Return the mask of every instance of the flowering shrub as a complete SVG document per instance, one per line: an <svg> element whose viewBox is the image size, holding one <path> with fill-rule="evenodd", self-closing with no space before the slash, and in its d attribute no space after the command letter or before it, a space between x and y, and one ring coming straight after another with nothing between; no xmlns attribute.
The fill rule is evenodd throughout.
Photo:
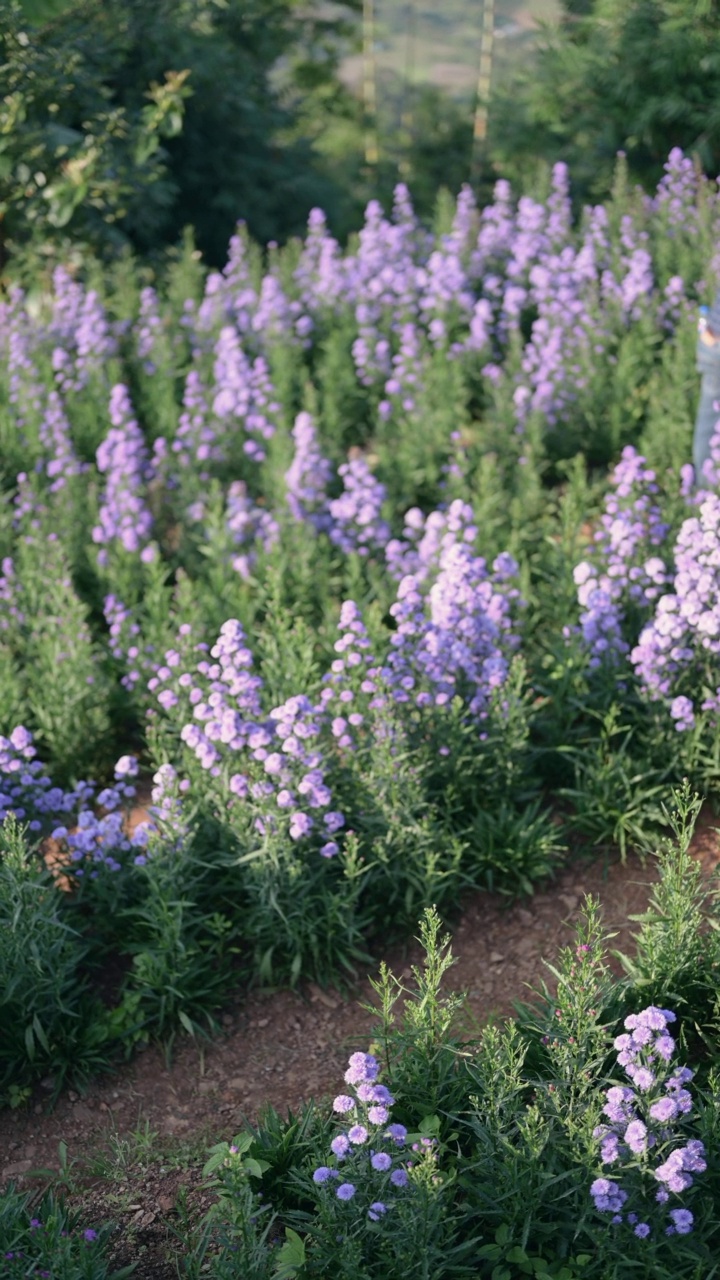
<svg viewBox="0 0 720 1280"><path fill-rule="evenodd" d="M333 1112L345 1118L343 1128L332 1140L330 1148L337 1167L319 1166L313 1173L313 1183L328 1186L339 1201L354 1200L359 1191L359 1201L371 1221L377 1221L387 1213L392 1206L387 1201L398 1190L409 1186L408 1164L396 1161L395 1150L404 1147L408 1132L403 1125L389 1123L393 1098L388 1089L377 1081L380 1066L372 1054L354 1053L350 1058L344 1081L353 1089L353 1094L340 1094L333 1101Z"/></svg>
<svg viewBox="0 0 720 1280"><path fill-rule="evenodd" d="M656 1232L685 1235L693 1229L693 1214L684 1204L673 1204L672 1198L688 1190L693 1185L693 1175L707 1170L704 1143L692 1138L680 1146L674 1130L692 1111L692 1097L686 1086L694 1076L689 1067L669 1067L676 1045L667 1028L676 1021L675 1013L652 1006L625 1018L626 1032L614 1039L620 1064L634 1087L614 1086L607 1090L603 1113L610 1123L601 1125L594 1131L601 1144L601 1164L626 1166L626 1186L615 1178L597 1177L590 1190L597 1211L612 1214L611 1224L631 1227L636 1237L644 1239Z"/></svg>
<svg viewBox="0 0 720 1280"><path fill-rule="evenodd" d="M316 209L302 243L263 255L239 227L222 270L205 272L187 250L153 280L61 270L33 291L9 288L0 309L0 704L0 813L28 823L27 840L52 838L71 890L59 908L104 956L118 946L119 921L132 918L133 992L149 1020L170 1007L197 1021L211 959L239 954L265 981L327 975L364 955L364 939L407 927L429 901L450 905L467 885L528 891L562 856L568 825L623 850L646 839L664 788L686 774L710 791L720 778L713 615L716 497L686 473L696 304L714 287L700 252L720 231L720 197L677 152L654 198L638 200L624 188L573 222L570 173L556 165L545 198L516 197L502 180L483 210L466 188L429 231L420 224L402 184L388 214L373 200L357 238L343 251ZM560 790L570 803L553 819L545 797ZM149 826L133 812L154 785ZM191 938L204 978L193 983L187 948ZM112 768L135 759L139 778Z"/></svg>

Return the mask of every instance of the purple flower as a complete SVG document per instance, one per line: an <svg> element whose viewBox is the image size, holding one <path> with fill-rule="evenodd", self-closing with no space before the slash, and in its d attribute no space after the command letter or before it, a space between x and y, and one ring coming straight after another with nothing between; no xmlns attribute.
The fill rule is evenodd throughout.
<svg viewBox="0 0 720 1280"><path fill-rule="evenodd" d="M353 1098L348 1095L338 1095L333 1102L333 1111L340 1113L346 1113L355 1109L355 1102Z"/></svg>
<svg viewBox="0 0 720 1280"><path fill-rule="evenodd" d="M346 1155L350 1147L350 1143L348 1138L345 1134L340 1134L333 1139L330 1145L332 1151L335 1156L341 1159Z"/></svg>
<svg viewBox="0 0 720 1280"><path fill-rule="evenodd" d="M370 1205L368 1212L368 1217L373 1221L378 1221L380 1217L387 1212L387 1207L381 1202L375 1202Z"/></svg>
<svg viewBox="0 0 720 1280"><path fill-rule="evenodd" d="M354 1185L350 1183L341 1183L337 1189L336 1194L339 1199L343 1201L349 1201L355 1195L356 1189Z"/></svg>
<svg viewBox="0 0 720 1280"><path fill-rule="evenodd" d="M377 1125L383 1124L389 1119L389 1112L387 1108L381 1105L377 1105L369 1108L368 1114L368 1118L371 1123Z"/></svg>
<svg viewBox="0 0 720 1280"><path fill-rule="evenodd" d="M313 1181L318 1184L322 1184L328 1181L333 1175L333 1170L326 1166L320 1166L313 1172Z"/></svg>
<svg viewBox="0 0 720 1280"><path fill-rule="evenodd" d="M407 1130L402 1124L391 1124L385 1132L385 1136L389 1137L398 1145L402 1145L405 1143L407 1136Z"/></svg>
<svg viewBox="0 0 720 1280"><path fill-rule="evenodd" d="M624 1139L627 1145L634 1154L642 1154L646 1152L647 1148L647 1130L645 1125L639 1120L633 1120L627 1127L624 1134Z"/></svg>
<svg viewBox="0 0 720 1280"><path fill-rule="evenodd" d="M392 1158L386 1152L379 1152L373 1154L371 1157L371 1164L373 1168L379 1171L386 1171L392 1166Z"/></svg>
<svg viewBox="0 0 720 1280"><path fill-rule="evenodd" d="M650 1227L647 1223L641 1222L634 1227L634 1234L640 1238L646 1238L650 1233Z"/></svg>
<svg viewBox="0 0 720 1280"><path fill-rule="evenodd" d="M682 1235L689 1234L692 1230L694 1220L693 1215L689 1210L683 1209L675 1209L670 1211L669 1216L672 1218L676 1232Z"/></svg>
<svg viewBox="0 0 720 1280"><path fill-rule="evenodd" d="M86 1242L91 1243L98 1239L98 1233L93 1229L86 1229L83 1234Z"/></svg>
<svg viewBox="0 0 720 1280"><path fill-rule="evenodd" d="M358 1084L364 1081L374 1081L379 1071L379 1065L376 1058L372 1055L359 1052L350 1055L348 1068L345 1073L345 1081L350 1084Z"/></svg>
<svg viewBox="0 0 720 1280"><path fill-rule="evenodd" d="M662 1123L666 1123L675 1119L678 1114L678 1108L674 1100L670 1097L666 1097L657 1100L650 1106L649 1113L652 1118Z"/></svg>
<svg viewBox="0 0 720 1280"><path fill-rule="evenodd" d="M390 1181L394 1186L401 1187L407 1186L409 1180L408 1175L405 1169L401 1167L393 1170L390 1175Z"/></svg>
<svg viewBox="0 0 720 1280"><path fill-rule="evenodd" d="M358 1124L351 1127L348 1132L348 1140L355 1145L361 1145L367 1141L368 1135L367 1129L362 1125Z"/></svg>

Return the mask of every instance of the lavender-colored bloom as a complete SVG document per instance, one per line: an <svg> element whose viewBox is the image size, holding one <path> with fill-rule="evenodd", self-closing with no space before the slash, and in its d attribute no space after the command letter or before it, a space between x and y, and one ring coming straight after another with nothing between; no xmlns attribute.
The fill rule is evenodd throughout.
<svg viewBox="0 0 720 1280"><path fill-rule="evenodd" d="M369 1108L368 1113L368 1118L371 1123L377 1125L384 1124L389 1118L389 1111L387 1107L380 1105L376 1105Z"/></svg>
<svg viewBox="0 0 720 1280"><path fill-rule="evenodd" d="M344 1134L340 1134L333 1139L330 1145L333 1154L340 1159L344 1157L348 1152L350 1148L350 1143L348 1137Z"/></svg>
<svg viewBox="0 0 720 1280"><path fill-rule="evenodd" d="M661 1123L668 1123L677 1117L678 1113L678 1108L676 1103L671 1097L665 1097L658 1100L651 1105L649 1112L651 1118Z"/></svg>
<svg viewBox="0 0 720 1280"><path fill-rule="evenodd" d="M110 403L111 430L97 452L97 468L106 475L106 484L99 514L100 523L92 530L93 541L100 544L109 544L116 540L129 552L139 552L151 535L152 519L144 499L145 486L150 477L148 458L143 435L134 417L127 390L123 385L113 387Z"/></svg>
<svg viewBox="0 0 720 1280"><path fill-rule="evenodd" d="M355 1109L355 1102L353 1098L348 1095L338 1095L333 1102L333 1109L334 1111L342 1114L347 1113Z"/></svg>
<svg viewBox="0 0 720 1280"><path fill-rule="evenodd" d="M666 1061L669 1061L673 1054L675 1049L675 1041L668 1034L664 1034L657 1037L654 1043L654 1049L657 1054Z"/></svg>
<svg viewBox="0 0 720 1280"><path fill-rule="evenodd" d="M373 1202L368 1209L368 1217L373 1221L378 1221L382 1215L384 1215L387 1211L387 1206L381 1202Z"/></svg>
<svg viewBox="0 0 720 1280"><path fill-rule="evenodd" d="M358 1124L350 1128L347 1135L350 1142L355 1145L362 1145L368 1140L368 1130L364 1125Z"/></svg>
<svg viewBox="0 0 720 1280"><path fill-rule="evenodd" d="M331 478L331 464L323 457L316 439L314 421L308 412L302 412L296 418L292 433L295 446L293 461L285 476L287 502L294 520L309 522L317 531L329 531L333 519L328 510L327 488Z"/></svg>
<svg viewBox="0 0 720 1280"><path fill-rule="evenodd" d="M390 1175L390 1181L394 1186L401 1187L407 1187L409 1180L407 1172L404 1168L395 1168Z"/></svg>
<svg viewBox="0 0 720 1280"><path fill-rule="evenodd" d="M627 1199L627 1192L618 1184L606 1178L598 1178L591 1184L590 1193L597 1209L601 1212L619 1213Z"/></svg>
<svg viewBox="0 0 720 1280"><path fill-rule="evenodd" d="M604 1138L601 1144L601 1164L610 1164L616 1162L619 1158L620 1154L619 1149L619 1141L617 1135L611 1133Z"/></svg>
<svg viewBox="0 0 720 1280"><path fill-rule="evenodd" d="M330 539L345 552L356 551L363 557L375 550L383 549L389 538L390 528L380 514L386 495L385 487L373 477L365 459L358 457L338 467L344 486L342 496L329 502L329 512L332 522L330 529Z"/></svg>
<svg viewBox="0 0 720 1280"><path fill-rule="evenodd" d="M407 1136L407 1129L402 1124L391 1124L385 1132L385 1136L390 1137L396 1144L401 1146L405 1143Z"/></svg>
<svg viewBox="0 0 720 1280"><path fill-rule="evenodd" d="M647 1130L645 1125L639 1120L633 1120L627 1127L624 1134L624 1140L628 1147L636 1154L642 1154L646 1152L647 1148Z"/></svg>
<svg viewBox="0 0 720 1280"><path fill-rule="evenodd" d="M689 1234L692 1230L694 1220L693 1215L689 1210L683 1209L672 1209L669 1215L672 1219L676 1232L683 1235Z"/></svg>
<svg viewBox="0 0 720 1280"><path fill-rule="evenodd" d="M345 1081L350 1084L358 1084L364 1081L374 1081L379 1072L379 1065L374 1055L357 1052L350 1055L348 1068L345 1073Z"/></svg>
<svg viewBox="0 0 720 1280"><path fill-rule="evenodd" d="M651 1229L648 1223L640 1222L634 1228L634 1234L639 1238L646 1238L650 1233Z"/></svg>
<svg viewBox="0 0 720 1280"><path fill-rule="evenodd" d="M333 1175L333 1170L326 1166L320 1166L313 1172L313 1181L318 1184L322 1184L328 1181Z"/></svg>
<svg viewBox="0 0 720 1280"><path fill-rule="evenodd" d="M626 1068L626 1072L633 1080L638 1089L644 1092L648 1091L655 1084L656 1078L655 1074L647 1067L638 1067L628 1063Z"/></svg>
<svg viewBox="0 0 720 1280"><path fill-rule="evenodd" d="M338 1186L336 1193L337 1197L338 1198L343 1201L349 1201L355 1195L356 1189L354 1185L350 1183L343 1183Z"/></svg>
<svg viewBox="0 0 720 1280"><path fill-rule="evenodd" d="M139 769L137 759L133 756L126 755L117 760L114 771L116 779L121 779L137 777Z"/></svg>
<svg viewBox="0 0 720 1280"><path fill-rule="evenodd" d="M392 1159L386 1152L376 1152L371 1157L371 1164L374 1169L383 1172L391 1168L392 1163Z"/></svg>

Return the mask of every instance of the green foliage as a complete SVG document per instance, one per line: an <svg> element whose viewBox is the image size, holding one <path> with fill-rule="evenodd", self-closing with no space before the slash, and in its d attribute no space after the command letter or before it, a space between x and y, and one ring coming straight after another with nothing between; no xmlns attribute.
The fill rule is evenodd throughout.
<svg viewBox="0 0 720 1280"><path fill-rule="evenodd" d="M104 1224L96 1229L86 1225L83 1215L67 1209L62 1201L51 1192L45 1192L38 1202L34 1193L20 1193L11 1186L0 1199L0 1255L3 1259L5 1275L10 1280L18 1280L27 1275L51 1275L57 1280L124 1280L132 1274L134 1266L111 1270L107 1256L112 1224Z"/></svg>
<svg viewBox="0 0 720 1280"><path fill-rule="evenodd" d="M78 1079L103 1066L106 1034L102 1008L90 992L86 968L89 948L63 917L62 902L64 895L36 850L27 846L25 833L11 816L0 825L0 1100L12 1102L14 1093L50 1073L57 1093L68 1078Z"/></svg>
<svg viewBox="0 0 720 1280"><path fill-rule="evenodd" d="M708 888L699 862L689 851L701 805L699 797L693 795L687 783L673 797L673 805L666 818L674 837L664 841L656 857L660 879L653 888L647 913L635 918L641 926L635 938L635 956L622 956L623 965L632 980L633 990L646 993L648 1002L653 1003L661 998L692 1017L700 1033L716 1017L720 948L716 889Z"/></svg>
<svg viewBox="0 0 720 1280"><path fill-rule="evenodd" d="M181 4L78 0L50 9L3 0L0 32L0 75L3 85L0 119L0 210L3 262L10 256L15 274L28 268L29 254L52 258L70 247L109 254L128 242L144 253L174 242L190 221L209 260L220 261L235 223L241 215L263 241L300 230L311 206L320 202L341 212L348 203L315 145L319 112L352 122L358 111L337 78L338 52L354 34L347 3L339 16L306 11L291 0L257 0L219 4L211 0L184 0ZM356 125L355 153L359 164L359 132Z"/></svg>
<svg viewBox="0 0 720 1280"><path fill-rule="evenodd" d="M24 254L31 239L37 252L50 253L52 241L67 243L68 237L98 247L119 241L117 226L151 227L169 200L161 141L182 128L187 71L166 69L138 86L133 102L121 99L111 91L127 52L127 23L117 24L115 29L94 20L101 7L81 2L48 25L37 27L24 17L17 0L4 0L0 12L0 51L3 98L0 114L0 216L2 257Z"/></svg>
<svg viewBox="0 0 720 1280"><path fill-rule="evenodd" d="M343 1119L314 1104L284 1121L272 1109L232 1140L212 1147L206 1171L219 1198L185 1263L185 1274L196 1278L213 1245L217 1252L212 1274L230 1280L249 1274L261 1280L279 1275L401 1280L408 1276L513 1280L533 1275L565 1280L621 1280L638 1273L693 1280L714 1274L715 1205L718 1187L715 1170L699 1175L693 1197L694 1230L689 1237L637 1239L630 1223L615 1231L593 1209L589 1189L599 1170L597 1128L607 1086L619 1081L611 1051L622 1007L634 1012L644 1005L649 991L631 977L619 986L607 965L606 943L596 901L587 899L574 944L563 949L551 971L554 990L544 987L516 1023L486 1027L479 1038L468 1042L457 1030L463 998L442 992L452 957L436 912L426 912L419 928L424 957L405 986L384 967L376 986L378 1024L371 1050L381 1063L381 1079L393 1096L392 1122L408 1129L407 1144L395 1158L407 1162L409 1184L401 1190L385 1187L386 1213L375 1222L364 1210L373 1173L359 1152L349 1152L337 1166L340 1178L351 1179L356 1193L345 1203L334 1194L332 1179L311 1179L313 1170L330 1162L330 1141ZM717 1097L693 1084L697 1110L686 1121L710 1153L719 1126Z"/></svg>
<svg viewBox="0 0 720 1280"><path fill-rule="evenodd" d="M578 195L596 198L609 190L616 153L625 152L632 175L648 185L658 182L669 148L677 146L697 156L705 172L714 176L720 166L720 115L717 107L720 78L720 41L715 0L595 0L567 6L574 17L547 31L529 70L522 70L510 83L497 84L490 115L490 147L496 167L521 180L538 171L538 160L564 160L572 165Z"/></svg>
<svg viewBox="0 0 720 1280"><path fill-rule="evenodd" d="M0 678L6 682L9 696L0 709L0 730L9 733L16 724L22 723L36 735L53 766L58 782L80 777L85 770L106 766L112 756L108 702L108 684L99 648L90 631L87 610L72 583L62 545L51 537L22 540L15 564L12 623L3 632L4 642L0 647Z"/></svg>

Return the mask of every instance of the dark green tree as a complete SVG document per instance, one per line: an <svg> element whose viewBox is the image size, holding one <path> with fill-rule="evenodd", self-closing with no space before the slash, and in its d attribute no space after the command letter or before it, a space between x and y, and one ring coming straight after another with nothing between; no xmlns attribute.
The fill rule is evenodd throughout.
<svg viewBox="0 0 720 1280"><path fill-rule="evenodd" d="M161 141L180 130L187 93L187 72L164 69L157 81L145 80L132 101L119 101L111 84L122 62L122 40L83 25L79 13L70 31L56 36L54 23L37 28L29 24L16 0L0 0L0 266L10 254L21 255L31 244L40 251L70 237L93 246L123 243L128 226L141 229L160 220L174 194Z"/></svg>
<svg viewBox="0 0 720 1280"><path fill-rule="evenodd" d="M583 194L597 196L607 192L617 151L625 151L631 174L649 185L657 181L670 148L677 146L697 155L708 174L720 172L720 6L717 0L596 0L589 6L576 0L565 0L566 20L546 33L531 68L512 83L497 88L491 111L491 147L495 167L522 177L539 159L565 159L572 167L574 182Z"/></svg>
<svg viewBox="0 0 720 1280"><path fill-rule="evenodd" d="M175 239L185 224L194 223L199 244L211 261L221 262L235 222L242 217L259 239L283 238L300 229L313 203L342 204L343 197L317 139L334 115L352 120L360 112L336 76L340 55L353 35L352 0L341 9L302 5L296 0L117 0L0 0L0 195L5 253L19 254L30 243L52 248L69 239L107 250L127 241L139 252L152 251Z"/></svg>

